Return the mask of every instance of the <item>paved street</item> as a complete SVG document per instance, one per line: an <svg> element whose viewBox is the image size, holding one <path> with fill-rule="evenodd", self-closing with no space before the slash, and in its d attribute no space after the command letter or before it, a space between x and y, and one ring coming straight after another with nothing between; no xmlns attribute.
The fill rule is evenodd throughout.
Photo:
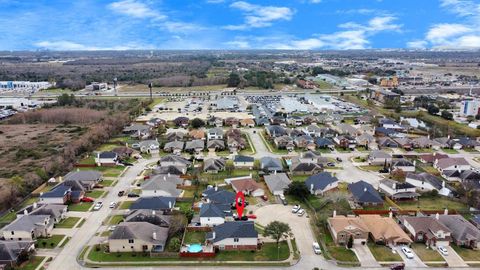
<svg viewBox="0 0 480 270"><path fill-rule="evenodd" d="M110 191L106 197L102 199L104 206L98 211L89 212L88 216L84 225L75 232L70 240L63 249L53 260L49 265L48 269L57 270L63 270L67 269L71 270L76 269L81 269L80 265L78 265L76 258L85 246L95 234L102 224L103 220L109 216L112 210L107 205L112 201L117 201L118 199L117 193L121 190L125 190L130 187L130 183L144 168L148 164L154 161L154 159L142 159L127 170L124 175L120 177L118 183Z"/></svg>

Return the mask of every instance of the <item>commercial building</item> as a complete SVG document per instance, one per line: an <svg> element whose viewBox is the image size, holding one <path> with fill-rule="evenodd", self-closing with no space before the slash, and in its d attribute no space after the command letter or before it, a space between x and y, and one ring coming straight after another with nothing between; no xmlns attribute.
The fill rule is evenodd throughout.
<svg viewBox="0 0 480 270"><path fill-rule="evenodd" d="M480 100L463 100L460 104L460 115L463 116L476 116L480 111Z"/></svg>

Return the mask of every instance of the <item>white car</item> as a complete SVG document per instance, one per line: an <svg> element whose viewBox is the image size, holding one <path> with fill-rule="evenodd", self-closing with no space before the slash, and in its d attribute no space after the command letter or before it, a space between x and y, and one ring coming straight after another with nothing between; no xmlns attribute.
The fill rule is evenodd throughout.
<svg viewBox="0 0 480 270"><path fill-rule="evenodd" d="M117 204L116 202L111 202L109 206L109 207L113 209L114 208L118 205Z"/></svg>
<svg viewBox="0 0 480 270"><path fill-rule="evenodd" d="M314 253L318 255L319 254L321 254L321 251L320 246L318 242L313 242L313 247Z"/></svg>
<svg viewBox="0 0 480 270"><path fill-rule="evenodd" d="M96 211L100 209L103 205L103 203L102 202L98 202L94 205L93 210L95 210Z"/></svg>
<svg viewBox="0 0 480 270"><path fill-rule="evenodd" d="M448 256L448 250L443 246L438 246L437 248L440 253L445 256Z"/></svg>
<svg viewBox="0 0 480 270"><path fill-rule="evenodd" d="M279 195L279 196L282 201L285 200L285 196L282 194Z"/></svg>
<svg viewBox="0 0 480 270"><path fill-rule="evenodd" d="M107 229L110 231L114 231L115 230L117 226L115 225L111 226Z"/></svg>
<svg viewBox="0 0 480 270"><path fill-rule="evenodd" d="M401 249L402 251L408 259L413 259L414 257L414 255L411 249L407 247L402 247Z"/></svg>
<svg viewBox="0 0 480 270"><path fill-rule="evenodd" d="M298 205L295 205L292 209L292 213L296 213L302 208Z"/></svg>
<svg viewBox="0 0 480 270"><path fill-rule="evenodd" d="M303 209L299 209L297 213L298 216L300 217L304 215L305 214L305 210Z"/></svg>

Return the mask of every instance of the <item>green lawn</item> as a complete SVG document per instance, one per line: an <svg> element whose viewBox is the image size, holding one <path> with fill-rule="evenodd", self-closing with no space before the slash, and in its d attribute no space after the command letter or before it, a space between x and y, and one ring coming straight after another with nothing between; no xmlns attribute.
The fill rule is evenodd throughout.
<svg viewBox="0 0 480 270"><path fill-rule="evenodd" d="M344 153L349 153L352 151L348 148L346 149L339 147L335 147L335 149L337 152Z"/></svg>
<svg viewBox="0 0 480 270"><path fill-rule="evenodd" d="M101 186L102 185L106 187L112 186L112 185L116 184L117 181L115 180L104 180L101 182Z"/></svg>
<svg viewBox="0 0 480 270"><path fill-rule="evenodd" d="M184 202L177 202L175 203L175 207L179 207L182 212L192 208L192 201L188 201Z"/></svg>
<svg viewBox="0 0 480 270"><path fill-rule="evenodd" d="M129 207L135 202L133 201L123 201L118 208L118 209L123 210L131 208Z"/></svg>
<svg viewBox="0 0 480 270"><path fill-rule="evenodd" d="M353 161L358 163L365 162L367 161L366 157L355 157L354 156Z"/></svg>
<svg viewBox="0 0 480 270"><path fill-rule="evenodd" d="M438 175L439 173L437 169L436 169L432 166L422 164L422 165L416 167L421 171L423 171L431 174Z"/></svg>
<svg viewBox="0 0 480 270"><path fill-rule="evenodd" d="M182 191L184 192L183 193L182 197L187 198L193 198L195 194L195 189L186 189Z"/></svg>
<svg viewBox="0 0 480 270"><path fill-rule="evenodd" d="M466 261L476 261L480 260L480 250L474 250L457 246L458 245L451 244L452 248Z"/></svg>
<svg viewBox="0 0 480 270"><path fill-rule="evenodd" d="M115 148L120 146L116 144L104 144L102 145L95 150L101 152L107 151L111 151Z"/></svg>
<svg viewBox="0 0 480 270"><path fill-rule="evenodd" d="M420 153L434 153L435 151L433 149L429 148L417 148L419 149L414 149L415 152Z"/></svg>
<svg viewBox="0 0 480 270"><path fill-rule="evenodd" d="M51 249L57 247L59 243L65 236L66 235L52 235L51 237L47 238L40 238L36 240L36 244L37 244L39 248L44 248Z"/></svg>
<svg viewBox="0 0 480 270"><path fill-rule="evenodd" d="M57 224L56 223L55 228L73 228L77 223L80 219L79 217L67 217L67 218L63 220Z"/></svg>
<svg viewBox="0 0 480 270"><path fill-rule="evenodd" d="M204 232L195 232L191 231L193 232L187 232L185 233L184 244L191 244L198 243L203 244L205 241L206 233Z"/></svg>
<svg viewBox="0 0 480 270"><path fill-rule="evenodd" d="M123 219L124 219L122 215L116 215L112 216L109 220L108 225L116 225L123 221Z"/></svg>
<svg viewBox="0 0 480 270"><path fill-rule="evenodd" d="M417 202L413 201L403 202L396 203L404 210L417 210L419 205L421 210L441 210L445 208L450 209L460 210L464 210L468 209L467 205L460 202L449 199L441 196L435 197L429 197L421 196Z"/></svg>
<svg viewBox="0 0 480 270"><path fill-rule="evenodd" d="M435 248L435 247L427 249L425 244L421 243L413 243L411 247L418 256L422 261L445 261L444 259Z"/></svg>
<svg viewBox="0 0 480 270"><path fill-rule="evenodd" d="M124 166L113 166L111 167L96 167L78 168L81 170L95 170L101 172L104 177L118 177L120 174L125 168Z"/></svg>
<svg viewBox="0 0 480 270"><path fill-rule="evenodd" d="M102 196L105 192L105 191L100 189L96 189L86 193L86 196L89 197L97 199L98 198L102 197Z"/></svg>
<svg viewBox="0 0 480 270"><path fill-rule="evenodd" d="M459 153L457 150L448 148L442 148L441 150L446 153L449 154L455 154Z"/></svg>
<svg viewBox="0 0 480 270"><path fill-rule="evenodd" d="M37 256L33 256L29 261L22 263L22 265L16 269L20 270L35 270L45 258L46 257Z"/></svg>
<svg viewBox="0 0 480 270"><path fill-rule="evenodd" d="M374 243L369 243L367 244L373 255L377 261L403 261L399 254L395 253L393 253L391 249L383 245L378 245Z"/></svg>
<svg viewBox="0 0 480 270"><path fill-rule="evenodd" d="M463 150L463 151L471 153L478 153L478 151L473 148L465 148L461 150Z"/></svg>
<svg viewBox="0 0 480 270"><path fill-rule="evenodd" d="M95 164L95 158L92 154L92 156L90 156L87 158L85 158L79 161L78 164Z"/></svg>
<svg viewBox="0 0 480 270"><path fill-rule="evenodd" d="M64 247L71 239L71 237L67 237L62 243L60 246L60 247Z"/></svg>
<svg viewBox="0 0 480 270"><path fill-rule="evenodd" d="M150 261L161 261L166 260L173 261L178 260L177 256L169 258L157 257L150 257L147 253L141 254L143 253L134 253L128 252L110 253L104 252L104 246L99 245L95 245L87 255L88 259L97 262L118 262L131 261L135 262Z"/></svg>
<svg viewBox="0 0 480 270"><path fill-rule="evenodd" d="M294 175L290 176L290 179L293 181L299 181L303 182L310 176L308 175Z"/></svg>
<svg viewBox="0 0 480 270"><path fill-rule="evenodd" d="M82 227L82 226L86 221L87 220L83 218L77 226L76 228L78 228Z"/></svg>
<svg viewBox="0 0 480 270"><path fill-rule="evenodd" d="M1 227L5 226L11 222L16 219L16 213L14 212L8 212L8 213L0 217L0 227Z"/></svg>
<svg viewBox="0 0 480 270"><path fill-rule="evenodd" d="M317 149L315 150L321 153L331 153L331 150L328 148L319 148Z"/></svg>
<svg viewBox="0 0 480 270"><path fill-rule="evenodd" d="M74 204L72 204L68 205L68 211L73 211L86 212L90 210L90 209L93 205L93 203L81 202L80 203Z"/></svg>
<svg viewBox="0 0 480 270"><path fill-rule="evenodd" d="M358 262L358 258L352 250L348 249L344 246L337 246L334 242L332 237L329 231L326 228L322 230L322 236L321 234L322 241L326 246L328 252L335 260L345 262Z"/></svg>
<svg viewBox="0 0 480 270"><path fill-rule="evenodd" d="M276 243L265 243L261 249L255 252L247 251L220 251L215 258L215 260L224 261L279 261L287 259L289 256L289 250L288 245L285 240L279 243L279 247L278 249Z"/></svg>

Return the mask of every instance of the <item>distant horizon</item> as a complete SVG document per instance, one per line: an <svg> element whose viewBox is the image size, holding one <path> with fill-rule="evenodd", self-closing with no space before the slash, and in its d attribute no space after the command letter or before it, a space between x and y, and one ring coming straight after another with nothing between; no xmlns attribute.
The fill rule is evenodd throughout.
<svg viewBox="0 0 480 270"><path fill-rule="evenodd" d="M293 0L289 1L271 0L247 0L243 1L227 0L172 1L150 0L86 0L78 1L56 0L0 0L0 35L0 51L33 51L40 50L63 51L100 51L157 50L374 50L426 49L431 50L462 50L480 49L480 0L407 0L403 1L383 0Z"/></svg>

